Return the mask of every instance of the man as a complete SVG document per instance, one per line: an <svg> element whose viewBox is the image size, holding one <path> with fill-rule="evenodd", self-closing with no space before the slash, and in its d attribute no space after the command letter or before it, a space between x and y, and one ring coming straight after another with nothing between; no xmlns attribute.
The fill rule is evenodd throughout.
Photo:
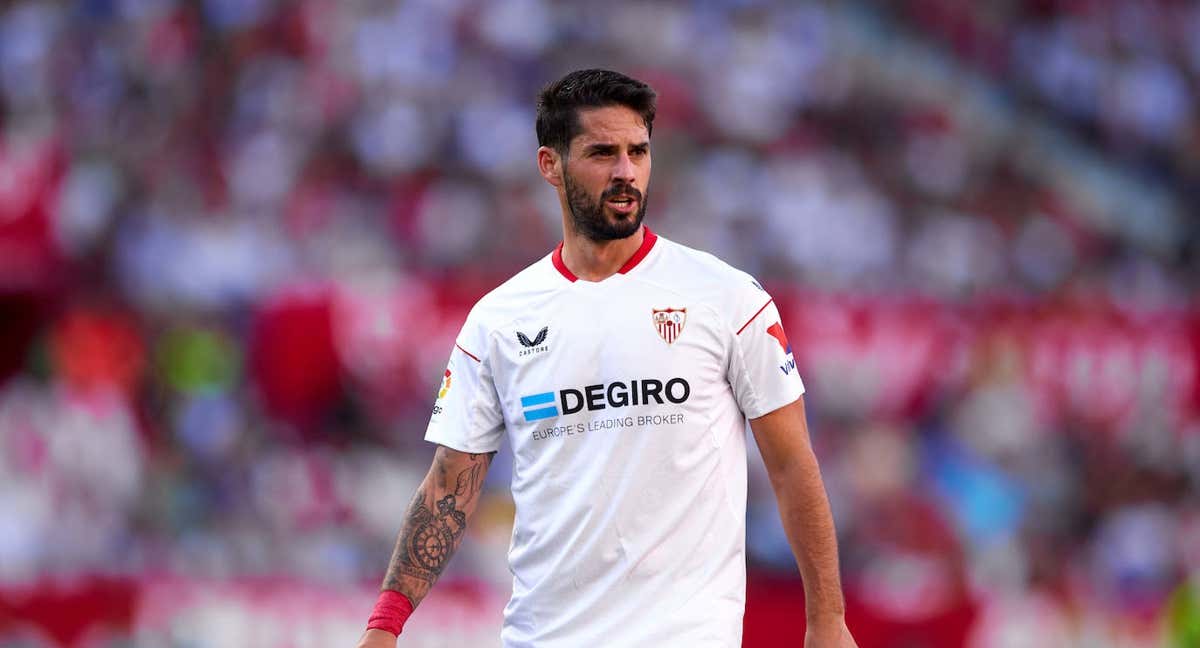
<svg viewBox="0 0 1200 648"><path fill-rule="evenodd" d="M537 113L538 170L559 195L565 236L558 248L481 299L470 312L451 355L425 439L439 444L432 466L411 504L361 647L392 647L405 619L427 594L462 539L491 458L507 436L514 455L512 486L516 517L509 558L514 581L501 638L507 647L684 646L691 648L740 646L745 593L746 423L748 417L779 501L783 523L799 565L806 593L807 646L854 647L845 625L833 522L805 422L802 383L773 301L754 279L714 258L663 239L642 224L651 169L650 139L656 95L646 84L611 71L585 70L569 74L541 91Z"/></svg>

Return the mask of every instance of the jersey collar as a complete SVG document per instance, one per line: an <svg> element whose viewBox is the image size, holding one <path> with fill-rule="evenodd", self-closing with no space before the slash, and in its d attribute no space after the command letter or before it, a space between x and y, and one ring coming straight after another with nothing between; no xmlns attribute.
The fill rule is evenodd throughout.
<svg viewBox="0 0 1200 648"><path fill-rule="evenodd" d="M639 264L649 253L659 237L647 226L643 225L644 235L642 244L618 271L619 274L626 274ZM560 242L552 254L552 262L555 268L568 280L572 282L578 281L578 277L571 272L562 259L563 242Z"/></svg>

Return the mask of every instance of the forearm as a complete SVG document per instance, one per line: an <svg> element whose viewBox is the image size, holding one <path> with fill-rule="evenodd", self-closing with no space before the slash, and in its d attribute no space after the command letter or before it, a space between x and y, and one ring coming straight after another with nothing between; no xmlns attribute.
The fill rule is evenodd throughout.
<svg viewBox="0 0 1200 648"><path fill-rule="evenodd" d="M398 591L407 597L415 607L424 599L461 543L467 522L477 505L482 484L493 454L467 454L439 447L432 466L410 503L392 554L381 589Z"/></svg>
<svg viewBox="0 0 1200 648"><path fill-rule="evenodd" d="M810 447L805 447L771 475L772 484L777 497L781 520L801 572L806 598L806 614L810 620L840 618L844 613L844 602L840 580L837 541L831 510L815 456Z"/></svg>

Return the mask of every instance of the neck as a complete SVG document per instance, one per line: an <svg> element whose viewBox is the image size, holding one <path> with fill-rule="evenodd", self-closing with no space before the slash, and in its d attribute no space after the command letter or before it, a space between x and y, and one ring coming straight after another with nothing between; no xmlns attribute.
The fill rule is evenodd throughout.
<svg viewBox="0 0 1200 648"><path fill-rule="evenodd" d="M593 241L573 231L565 232L562 250L562 259L567 268L579 279L589 281L601 281L619 272L624 265L636 254L642 245L646 235L646 229L644 225L634 234L624 239L605 241Z"/></svg>

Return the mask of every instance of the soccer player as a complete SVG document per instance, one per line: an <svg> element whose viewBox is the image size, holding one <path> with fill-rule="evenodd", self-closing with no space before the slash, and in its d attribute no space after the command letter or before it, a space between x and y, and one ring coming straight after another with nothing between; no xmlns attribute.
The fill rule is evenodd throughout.
<svg viewBox="0 0 1200 648"><path fill-rule="evenodd" d="M762 452L806 592L807 646L846 648L855 645L846 627L833 520L805 422L802 384L777 309L755 279L709 255L666 240L643 225L651 167L651 137L656 95L647 84L608 70L584 70L571 73L541 91L537 108L537 169L560 197L564 235L559 247L494 290L474 305L453 348L425 438L439 446L430 469L409 507L361 647L393 647L405 619L429 592L463 537L492 457L506 438L513 452L512 492L516 514L509 559L514 581L501 635L505 647L740 647L745 594L746 419Z"/></svg>

